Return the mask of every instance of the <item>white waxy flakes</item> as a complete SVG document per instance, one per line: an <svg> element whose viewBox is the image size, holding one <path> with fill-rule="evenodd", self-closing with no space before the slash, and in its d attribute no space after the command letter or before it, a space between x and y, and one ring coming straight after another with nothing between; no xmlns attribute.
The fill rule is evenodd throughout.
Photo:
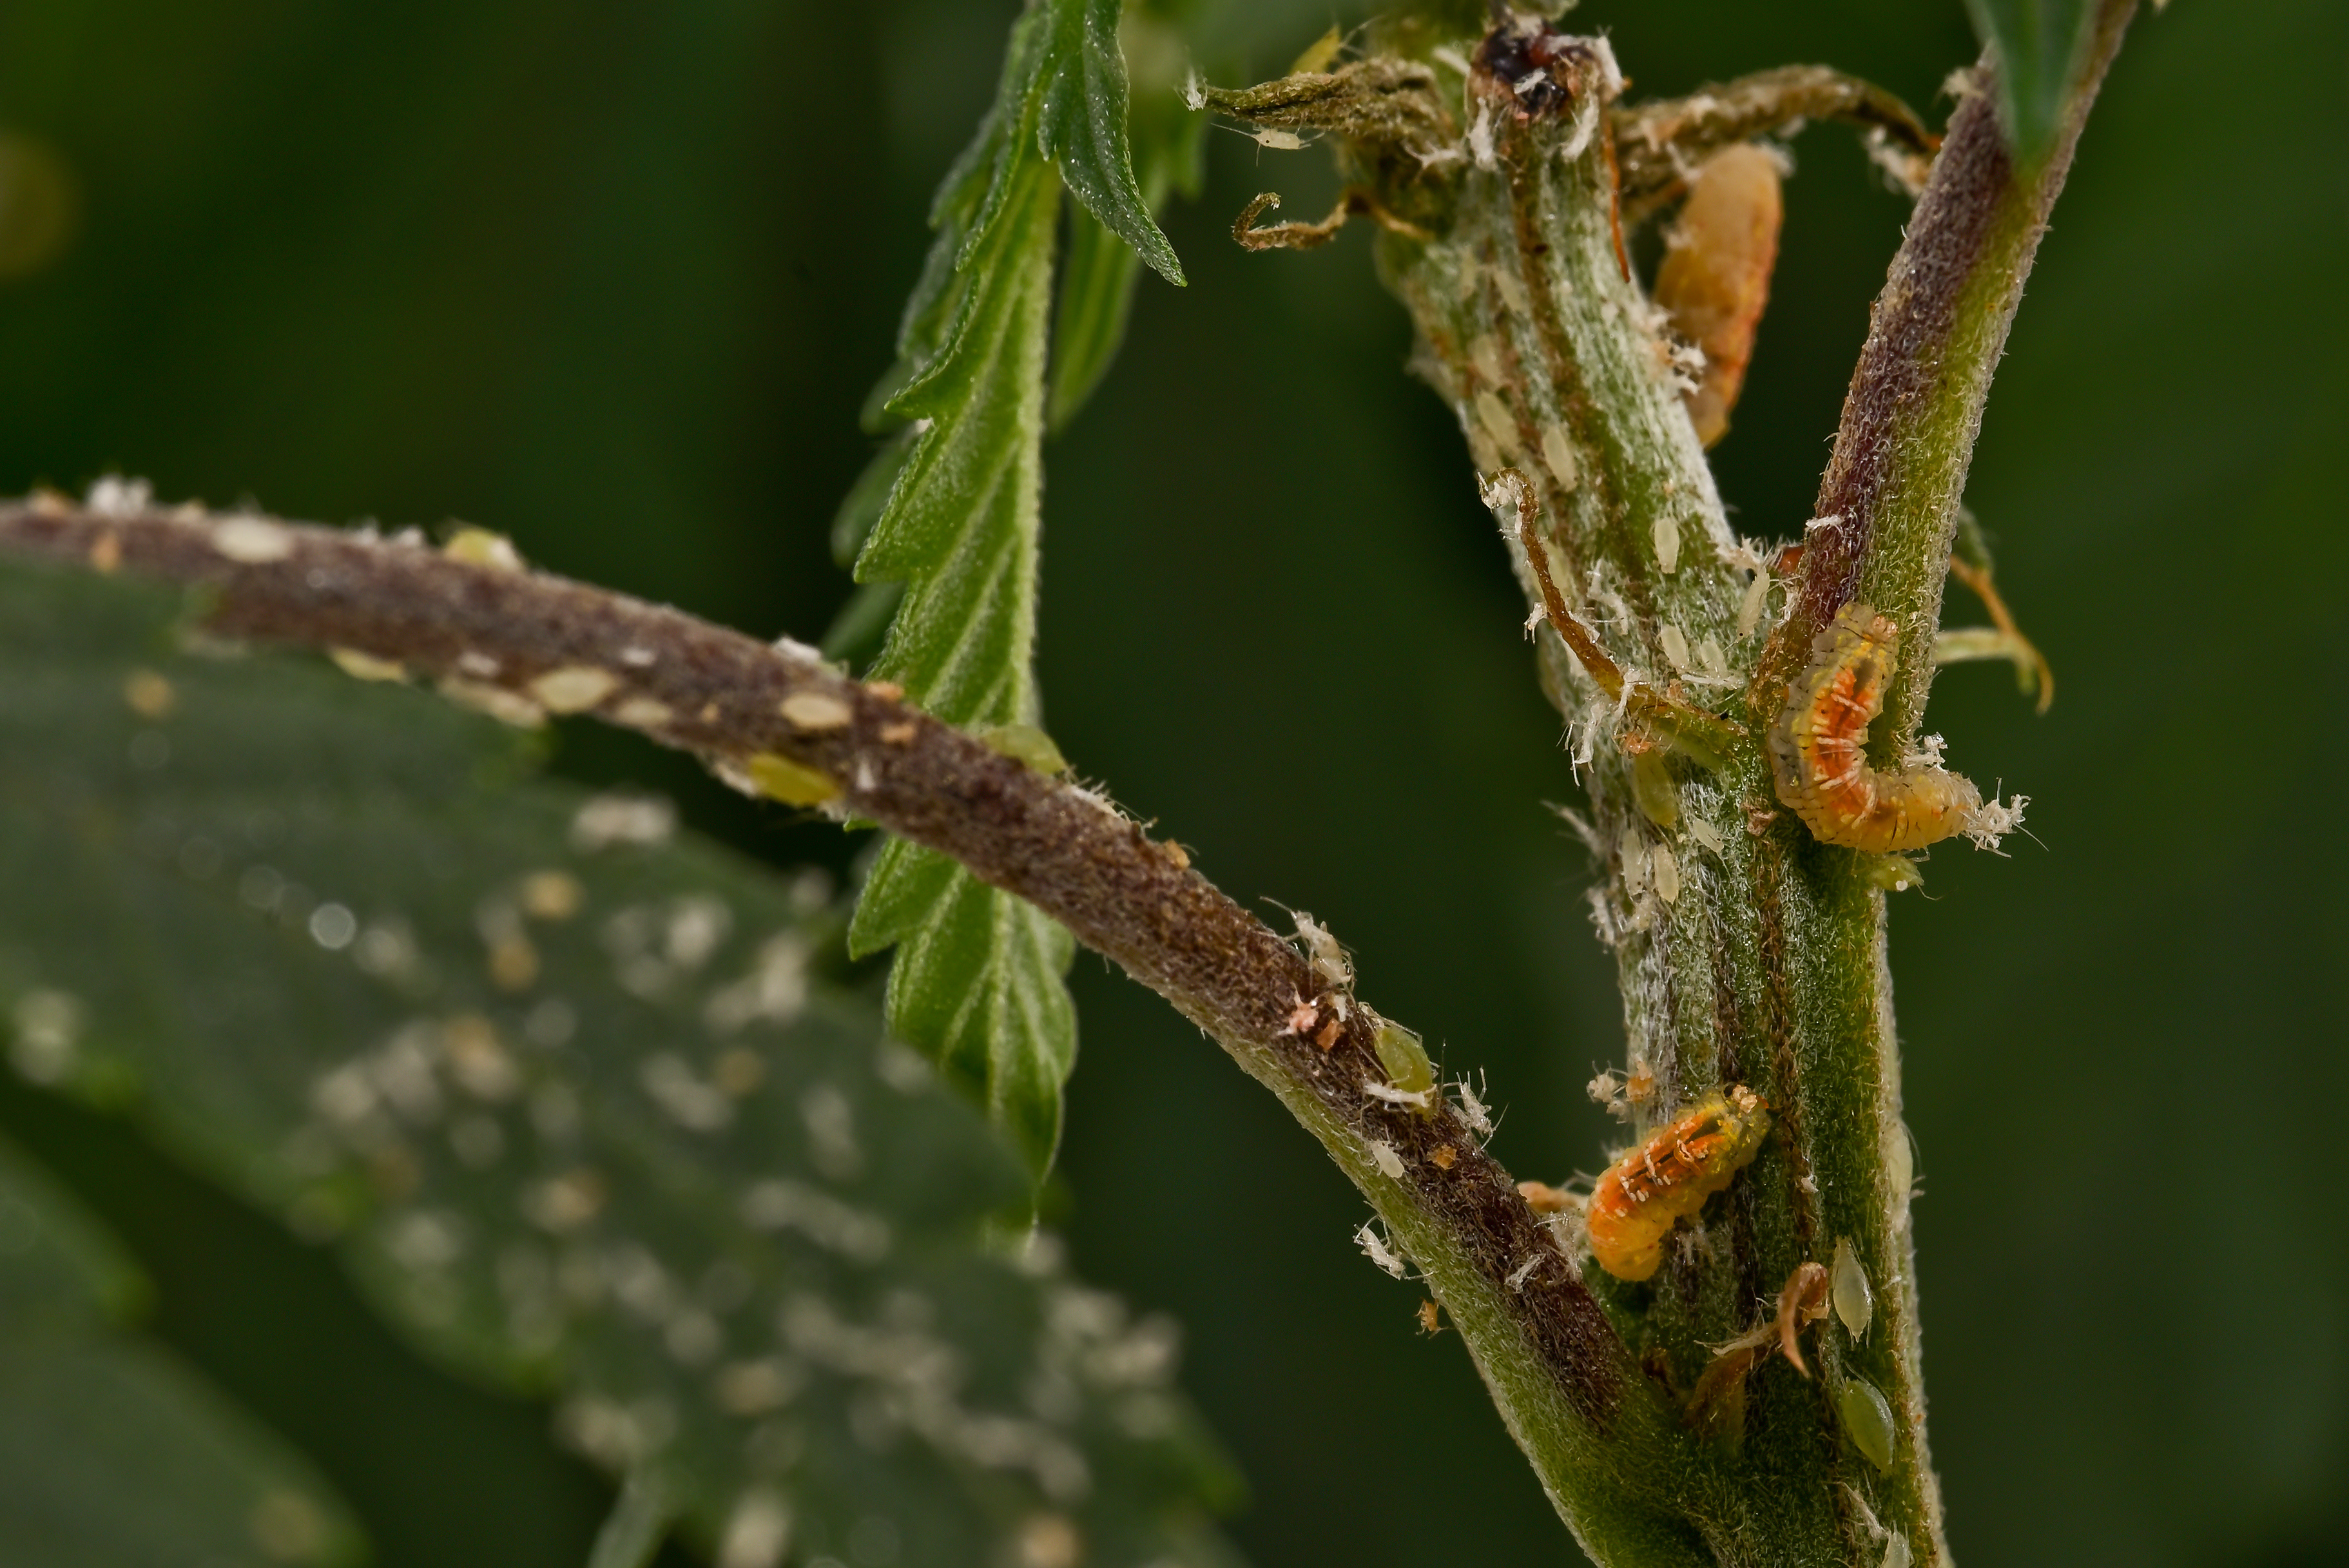
<svg viewBox="0 0 2349 1568"><path fill-rule="evenodd" d="M1651 874L1658 897L1668 905L1675 902L1682 887L1676 860L1669 846L1660 843L1652 847L1651 858Z"/></svg>
<svg viewBox="0 0 2349 1568"><path fill-rule="evenodd" d="M791 1540L791 1516L783 1501L771 1491L757 1488L742 1494L728 1521L717 1552L716 1568L779 1568Z"/></svg>
<svg viewBox="0 0 2349 1568"><path fill-rule="evenodd" d="M1369 1150L1377 1168L1391 1179L1401 1179L1406 1172L1403 1161L1392 1146L1382 1140L1371 1140L1368 1145Z"/></svg>
<svg viewBox="0 0 2349 1568"><path fill-rule="evenodd" d="M463 1220L453 1213L422 1210L407 1212L389 1223L383 1241L387 1251L400 1265L414 1270L444 1269L457 1261L464 1251L467 1241Z"/></svg>
<svg viewBox="0 0 2349 1568"><path fill-rule="evenodd" d="M1681 545L1681 535L1678 519L1668 511L1658 515L1652 526L1652 538L1660 570L1668 576L1677 570Z"/></svg>
<svg viewBox="0 0 2349 1568"><path fill-rule="evenodd" d="M673 1358L682 1365L691 1366L704 1365L715 1357L724 1345L723 1334L715 1318L706 1312L697 1309L688 1309L672 1317L663 1328L664 1344Z"/></svg>
<svg viewBox="0 0 2349 1568"><path fill-rule="evenodd" d="M576 877L560 870L543 870L525 875L517 885L523 911L534 919L559 922L575 917L585 901L585 889Z"/></svg>
<svg viewBox="0 0 2349 1568"><path fill-rule="evenodd" d="M231 517L215 525L211 544L218 554L239 564L260 565L285 559L294 553L295 539L291 531L281 524L258 517Z"/></svg>
<svg viewBox="0 0 2349 1568"><path fill-rule="evenodd" d="M521 1088L521 1075L515 1062L500 1041L493 1025L479 1013L465 1013L450 1019L440 1027L440 1049L453 1078L469 1094L484 1101L500 1102L512 1098Z"/></svg>
<svg viewBox="0 0 2349 1568"><path fill-rule="evenodd" d="M457 667L461 673L483 680L492 679L498 675L502 668L500 660L493 657L472 650L466 650L458 657Z"/></svg>
<svg viewBox="0 0 2349 1568"><path fill-rule="evenodd" d="M151 484L147 480L109 474L98 479L89 488L85 504L87 510L98 515L116 518L134 517L149 510L153 503Z"/></svg>
<svg viewBox="0 0 2349 1568"><path fill-rule="evenodd" d="M854 1135L854 1108L847 1096L831 1085L818 1085L802 1095L800 1105L802 1121L810 1135L812 1160L822 1174L833 1179L847 1179L860 1173L864 1160Z"/></svg>
<svg viewBox="0 0 2349 1568"><path fill-rule="evenodd" d="M847 727L853 722L854 712L847 703L828 693L804 691L794 693L783 700L779 708L782 717L799 730L811 732L823 732Z"/></svg>
<svg viewBox="0 0 2349 1568"><path fill-rule="evenodd" d="M617 657L620 663L633 669L649 668L658 660L657 650L638 645L631 645L619 650Z"/></svg>
<svg viewBox="0 0 2349 1568"><path fill-rule="evenodd" d="M657 846L667 842L674 834L678 817L674 805L662 795L625 792L598 794L584 803L574 816L569 834L572 847L584 852L595 852L616 845Z"/></svg>
<svg viewBox="0 0 2349 1568"><path fill-rule="evenodd" d="M1685 634L1674 623L1665 622L1660 628L1658 635L1659 645L1666 659L1677 670L1684 672L1692 669L1692 658Z"/></svg>
<svg viewBox="0 0 2349 1568"><path fill-rule="evenodd" d="M575 665L562 667L541 675L530 683L530 693L544 709L555 713L574 713L588 711L600 703L618 687L618 680L607 671L592 666Z"/></svg>
<svg viewBox="0 0 2349 1568"><path fill-rule="evenodd" d="M57 1084L76 1067L86 1013L80 1000L62 991L43 989L27 992L16 1002L12 1016L16 1033L10 1062L27 1081L42 1085Z"/></svg>
<svg viewBox="0 0 2349 1568"><path fill-rule="evenodd" d="M1553 421L1542 431L1541 449L1544 461L1561 489L1571 491L1578 484L1578 470L1573 449L1562 425Z"/></svg>
<svg viewBox="0 0 2349 1568"><path fill-rule="evenodd" d="M889 1252L893 1237L891 1227L885 1218L858 1210L804 1184L781 1178L755 1181L742 1192L738 1208L744 1223L763 1231L794 1231L818 1245L864 1263L877 1262Z"/></svg>
<svg viewBox="0 0 2349 1568"><path fill-rule="evenodd" d="M551 1232L561 1233L578 1229L595 1217L604 1205L607 1193L603 1179L593 1169L583 1168L541 1182L526 1189L521 1201L523 1216L533 1224Z"/></svg>
<svg viewBox="0 0 2349 1568"><path fill-rule="evenodd" d="M357 934L358 923L352 911L341 903L328 902L321 904L312 911L306 925L312 940L320 947L329 951L338 951L350 945Z"/></svg>
<svg viewBox="0 0 2349 1568"><path fill-rule="evenodd" d="M1761 623L1772 582L1767 568L1756 571L1744 596L1736 622L1737 635L1742 638L1750 636Z"/></svg>
<svg viewBox="0 0 2349 1568"><path fill-rule="evenodd" d="M647 730L659 729L667 725L675 716L668 704L649 697L633 696L621 702L613 715L622 725Z"/></svg>
<svg viewBox="0 0 2349 1568"><path fill-rule="evenodd" d="M1478 390L1474 400L1474 407L1479 422L1489 438L1505 454L1514 455L1517 449L1517 434L1515 422L1505 402L1492 390Z"/></svg>
<svg viewBox="0 0 2349 1568"><path fill-rule="evenodd" d="M647 1059L639 1067L639 1082L645 1092L674 1122L688 1130L706 1133L719 1130L731 1123L735 1113L732 1100L721 1091L698 1075L683 1057L673 1052L661 1052Z"/></svg>
<svg viewBox="0 0 2349 1568"><path fill-rule="evenodd" d="M340 648L330 648L327 652L331 659L345 673L356 679L371 681L400 681L406 679L406 670L399 661L379 659L357 650Z"/></svg>
<svg viewBox="0 0 2349 1568"><path fill-rule="evenodd" d="M333 1122L347 1126L361 1122L376 1110L378 1100L364 1062L348 1062L319 1077L311 1087L309 1101L313 1110Z"/></svg>
<svg viewBox="0 0 2349 1568"><path fill-rule="evenodd" d="M713 1393L719 1406L732 1415L748 1417L768 1414L788 1403L806 1383L805 1374L793 1364L775 1355L730 1364L721 1368L713 1380Z"/></svg>
<svg viewBox="0 0 2349 1568"><path fill-rule="evenodd" d="M1479 169L1490 171L1496 168L1493 109L1489 103L1480 103L1477 113L1467 133L1468 148L1473 161Z"/></svg>
<svg viewBox="0 0 2349 1568"><path fill-rule="evenodd" d="M445 698L457 704L485 714L517 728L534 728L544 722L545 711L535 702L522 695L485 683L451 677L440 681L439 690Z"/></svg>

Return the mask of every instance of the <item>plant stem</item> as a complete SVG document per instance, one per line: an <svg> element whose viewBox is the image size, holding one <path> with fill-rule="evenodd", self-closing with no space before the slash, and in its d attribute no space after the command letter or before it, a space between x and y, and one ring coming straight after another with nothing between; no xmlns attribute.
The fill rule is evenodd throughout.
<svg viewBox="0 0 2349 1568"><path fill-rule="evenodd" d="M1383 1100L1375 1012L1329 990L1296 949L1098 795L1041 774L905 704L891 688L849 680L801 644L768 645L665 607L535 571L460 561L409 539L393 540L188 507L93 509L47 493L0 507L0 550L105 571L126 571L196 587L206 634L364 655L377 671L457 683L460 698L525 720L554 692L588 689L577 671L602 671L613 683L574 711L638 729L739 780L778 777L772 758L790 763L794 788L820 780L835 791L826 805L956 857L985 881L1022 896L1174 1004L1279 1097L1364 1194L1450 1317L1560 1511L1615 1561L1693 1565L1706 1561L1697 1536L1668 1508L1661 1478L1629 1462L1671 1438L1673 1420L1552 1231L1527 1207L1508 1173L1485 1151L1483 1117L1437 1090L1422 1109Z"/></svg>
<svg viewBox="0 0 2349 1568"><path fill-rule="evenodd" d="M1785 680L1803 663L1810 637L1847 601L1862 598L1902 627L1900 669L1884 710L1892 722L1878 732L1878 755L1890 756L1914 734L1931 681L1933 646L1959 507L1988 391L2037 251L2101 82L2135 9L2135 0L2098 0L2092 37L2054 139L2035 164L2016 168L1995 114L1987 63L1976 70L1872 314L1870 330L1854 373L1813 516L1839 520L1810 535L1795 597L1756 675L1756 690Z"/></svg>
<svg viewBox="0 0 2349 1568"><path fill-rule="evenodd" d="M1667 1477L1682 1517L1719 1562L1875 1563L1889 1529L1920 1565L1945 1559L1940 1501L1927 1454L1899 1077L1886 950L1882 858L1821 845L1778 803L1760 745L1819 626L1857 592L1903 626L1901 680L1877 747L1896 759L1911 739L1930 677L1934 626L1956 507L1989 379L2088 104L2131 5L2108 0L2061 138L2038 165L2014 170L1984 94L1962 103L1876 311L1820 504L1786 618L1773 633L1742 615L1757 558L1733 537L1674 384L1673 345L1624 264L1611 125L1698 156L1727 134L1754 135L1787 99L1768 73L1734 115L1673 106L1606 115L1615 79L1606 47L1511 16L1478 42L1395 36L1420 61L1365 60L1355 101L1339 74L1307 92L1275 83L1210 101L1341 136L1344 166L1427 236L1381 235L1381 269L1419 328L1418 369L1454 409L1489 497L1513 503L1502 536L1545 628L1538 640L1542 682L1568 718L1607 880L1592 896L1599 933L1619 958L1637 1132L1648 1135L1708 1090L1742 1082L1767 1098L1775 1123L1769 1145L1645 1284L1585 1272L1645 1370L1721 1438L1614 1438L1644 1474ZM1744 1333L1801 1265L1826 1263L1842 1241L1873 1284L1877 1305L1864 1334L1830 1322L1813 1338L1815 1381L1775 1359L1734 1378L1732 1413L1693 1400L1715 1346ZM1738 740L1705 756L1627 700L1640 689L1715 714ZM1431 161L1422 144L1455 102L1464 157ZM1890 1452L1870 1455L1869 1400L1890 1407ZM1836 90L1884 124L1889 100L1845 84ZM1643 1555L1582 1535L1600 1563L1646 1563ZM1640 191L1657 186L1658 146L1644 145ZM1417 102L1399 102L1398 84L1424 81Z"/></svg>

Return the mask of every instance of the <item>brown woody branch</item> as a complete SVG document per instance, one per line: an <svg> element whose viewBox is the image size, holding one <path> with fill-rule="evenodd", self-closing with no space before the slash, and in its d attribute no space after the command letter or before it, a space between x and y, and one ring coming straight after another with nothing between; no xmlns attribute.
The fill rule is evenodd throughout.
<svg viewBox="0 0 2349 1568"><path fill-rule="evenodd" d="M1689 173L1715 151L1807 120L1838 120L1863 128L1878 161L1914 194L1921 186L1940 141L1901 99L1870 83L1822 66L1794 66L1751 74L1725 84L1709 86L1683 98L1641 103L1616 110L1612 116L1625 219L1635 223L1683 192Z"/></svg>
<svg viewBox="0 0 2349 1568"><path fill-rule="evenodd" d="M759 778L781 758L800 784L829 781L839 809L955 857L985 881L1026 898L1194 1020L1295 1110L1392 1222L1398 1200L1511 1302L1524 1346L1585 1423L1604 1429L1624 1399L1630 1364L1608 1319L1469 1121L1438 1089L1425 1109L1377 1099L1368 1088L1387 1084L1374 1044L1377 1015L1330 993L1296 948L1189 867L1187 857L1090 792L1040 774L905 703L892 688L851 680L798 643L766 644L671 609L525 567L456 560L413 535L389 539L252 516L122 505L102 511L44 494L0 505L0 550L202 588L206 631L244 640L354 652L518 719L545 709L595 715L698 755L728 776ZM1402 1161L1402 1177L1381 1186L1372 1140Z"/></svg>

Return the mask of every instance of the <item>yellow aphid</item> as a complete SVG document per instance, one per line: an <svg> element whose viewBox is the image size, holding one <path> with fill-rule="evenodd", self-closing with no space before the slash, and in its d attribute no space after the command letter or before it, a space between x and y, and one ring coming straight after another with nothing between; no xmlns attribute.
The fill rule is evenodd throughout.
<svg viewBox="0 0 2349 1568"><path fill-rule="evenodd" d="M1733 1085L1704 1098L1624 1156L1598 1179L1588 1208L1588 1232L1595 1259L1611 1275L1632 1282L1651 1278L1661 1265L1663 1241L1678 1220L1694 1215L1711 1195L1721 1190L1757 1155L1769 1125L1766 1104L1748 1088Z"/></svg>
<svg viewBox="0 0 2349 1568"><path fill-rule="evenodd" d="M1792 682L1785 704L1768 738L1776 794L1822 842L1883 855L1926 846L1963 831L1982 803L1971 782L1924 762L1896 772L1873 769L1867 756L1869 726L1880 711L1899 645L1898 627L1863 602L1847 605L1813 641L1814 662Z"/></svg>
<svg viewBox="0 0 2349 1568"><path fill-rule="evenodd" d="M827 775L772 753L758 753L750 757L742 766L761 794L792 805L815 806L838 797L843 792L838 783Z"/></svg>
<svg viewBox="0 0 2349 1568"><path fill-rule="evenodd" d="M1674 330L1702 350L1706 361L1702 382L1684 397L1701 442L1708 448L1724 435L1752 355L1757 324L1767 301L1783 216L1778 156L1747 142L1723 150L1697 170L1657 276L1654 301L1670 315Z"/></svg>

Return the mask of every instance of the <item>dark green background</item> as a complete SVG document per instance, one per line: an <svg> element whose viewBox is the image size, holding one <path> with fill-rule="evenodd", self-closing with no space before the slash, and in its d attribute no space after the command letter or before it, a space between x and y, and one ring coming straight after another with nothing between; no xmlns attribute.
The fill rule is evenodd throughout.
<svg viewBox="0 0 2349 1568"><path fill-rule="evenodd" d="M2041 720L1996 668L1952 671L1930 715L1966 772L2031 794L2034 833L2008 861L1946 849L1894 914L1932 1409L1955 1551L1977 1563L2283 1564L2349 1562L2349 1029L2345 1029L2344 452L2349 442L2349 8L2333 0L2180 0L2138 23L2081 152L1994 394L1970 498L1999 544L2002 584L2063 681ZM169 497L255 498L290 516L495 525L536 560L762 632L819 633L846 588L824 550L827 517L867 452L854 420L920 258L926 197L989 92L1008 5L947 0L870 4L16 0L0 9L0 123L59 148L84 193L79 243L49 270L0 290L0 490L135 472ZM1042 675L1061 745L1237 895L1308 906L1358 950L1365 994L1490 1076L1505 1160L1552 1179L1595 1166L1607 1132L1579 1085L1621 1050L1612 978L1582 914L1585 857L1537 804L1574 794L1517 628L1522 610L1445 412L1401 372L1407 329L1372 280L1361 235L1309 256L1242 255L1222 230L1257 189L1320 200L1327 163L1215 134L1207 198L1168 219L1193 286L1143 283L1128 351L1097 401L1049 452ZM1084 958L1064 1221L1083 1270L1190 1325L1189 1380L1255 1484L1235 1532L1260 1564L1555 1562L1563 1540L1457 1348L1412 1332L1417 1293L1374 1272L1347 1241L1363 1206L1268 1097L1155 1001ZM332 1268L98 1123L6 1088L0 1122L76 1179L159 1273L159 1329L322 1461L370 1522L386 1568L577 1563L604 1493L544 1442L543 1415L427 1372L367 1322ZM1746 532L1789 535L1806 515L1848 368L1903 214L1837 131L1804 138L1774 304L1719 473ZM1835 62L1925 102L1971 48L1958 3L1590 0L1641 92L1796 59ZM768 856L844 857L836 834L750 807L622 739L566 731L566 767L658 776L703 823ZM1204 48L1219 77L1271 75L1332 16L1324 0L1232 3Z"/></svg>

